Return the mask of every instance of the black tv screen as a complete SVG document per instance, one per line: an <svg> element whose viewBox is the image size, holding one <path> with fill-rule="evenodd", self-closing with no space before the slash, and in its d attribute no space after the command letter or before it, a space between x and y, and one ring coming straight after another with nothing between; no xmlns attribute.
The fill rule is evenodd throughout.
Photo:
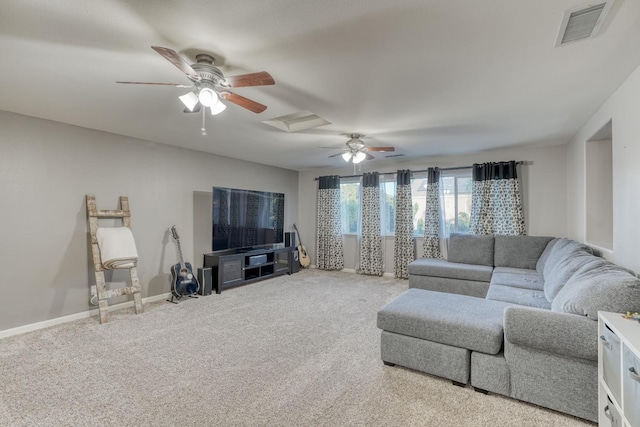
<svg viewBox="0 0 640 427"><path fill-rule="evenodd" d="M227 188L213 187L212 198L212 251L235 249L245 249L282 243L284 235L284 194L260 191Z"/></svg>

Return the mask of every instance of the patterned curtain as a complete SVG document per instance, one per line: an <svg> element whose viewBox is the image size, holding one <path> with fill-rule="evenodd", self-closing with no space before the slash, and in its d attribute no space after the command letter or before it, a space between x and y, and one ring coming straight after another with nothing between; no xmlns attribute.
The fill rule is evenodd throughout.
<svg viewBox="0 0 640 427"><path fill-rule="evenodd" d="M379 174L375 172L363 174L362 203L361 239L360 244L360 260L358 273L362 274L382 276L383 272L383 266L381 228Z"/></svg>
<svg viewBox="0 0 640 427"><path fill-rule="evenodd" d="M413 213L411 189L411 174L409 170L398 170L397 175L396 198L395 223L394 275L397 278L408 278L407 265L415 259L413 239Z"/></svg>
<svg viewBox="0 0 640 427"><path fill-rule="evenodd" d="M471 206L470 230L471 234L521 235L526 234L523 210L519 186L517 178L515 161L478 164L473 164L472 208Z"/></svg>
<svg viewBox="0 0 640 427"><path fill-rule="evenodd" d="M325 176L319 178L319 187L317 201L317 268L327 270L340 270L344 268L344 260L342 234L341 214L340 203L340 176Z"/></svg>
<svg viewBox="0 0 640 427"><path fill-rule="evenodd" d="M426 196L425 225L424 229L423 256L429 258L442 258L440 250L440 199L439 194L440 182L440 172L439 168L428 168L428 173Z"/></svg>

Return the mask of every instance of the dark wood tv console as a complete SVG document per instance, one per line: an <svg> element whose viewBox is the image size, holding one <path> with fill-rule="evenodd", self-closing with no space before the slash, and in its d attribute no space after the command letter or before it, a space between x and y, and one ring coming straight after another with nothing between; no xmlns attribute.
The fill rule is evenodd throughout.
<svg viewBox="0 0 640 427"><path fill-rule="evenodd" d="M296 248L290 247L270 249L255 249L244 251L236 251L225 253L216 253L204 254L204 268L212 268L212 287L218 295L223 290L273 277L291 272L291 253Z"/></svg>

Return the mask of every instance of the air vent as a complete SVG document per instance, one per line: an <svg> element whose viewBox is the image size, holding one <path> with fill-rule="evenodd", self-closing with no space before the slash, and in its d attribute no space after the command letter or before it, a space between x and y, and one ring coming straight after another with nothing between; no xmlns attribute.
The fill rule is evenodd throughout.
<svg viewBox="0 0 640 427"><path fill-rule="evenodd" d="M283 116L277 117L273 119L261 122L287 132L295 132L309 129L329 124L332 124L330 122L315 114L308 111L299 112Z"/></svg>
<svg viewBox="0 0 640 427"><path fill-rule="evenodd" d="M557 47L580 40L594 37L601 28L604 21L615 0L608 0L600 2L593 3L577 8L570 9L565 12L555 45Z"/></svg>

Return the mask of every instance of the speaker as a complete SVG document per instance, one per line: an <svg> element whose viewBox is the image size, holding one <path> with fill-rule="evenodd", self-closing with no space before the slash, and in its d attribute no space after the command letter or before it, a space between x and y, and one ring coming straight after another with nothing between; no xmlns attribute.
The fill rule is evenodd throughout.
<svg viewBox="0 0 640 427"><path fill-rule="evenodd" d="M300 270L299 255L297 250L292 250L294 251L289 252L289 262L290 270L289 274L293 274L299 272Z"/></svg>
<svg viewBox="0 0 640 427"><path fill-rule="evenodd" d="M296 245L296 237L294 232L285 232L285 247L295 247Z"/></svg>
<svg viewBox="0 0 640 427"><path fill-rule="evenodd" d="M212 268L197 268L197 278L200 284L199 294L204 296L211 295L212 291Z"/></svg>

